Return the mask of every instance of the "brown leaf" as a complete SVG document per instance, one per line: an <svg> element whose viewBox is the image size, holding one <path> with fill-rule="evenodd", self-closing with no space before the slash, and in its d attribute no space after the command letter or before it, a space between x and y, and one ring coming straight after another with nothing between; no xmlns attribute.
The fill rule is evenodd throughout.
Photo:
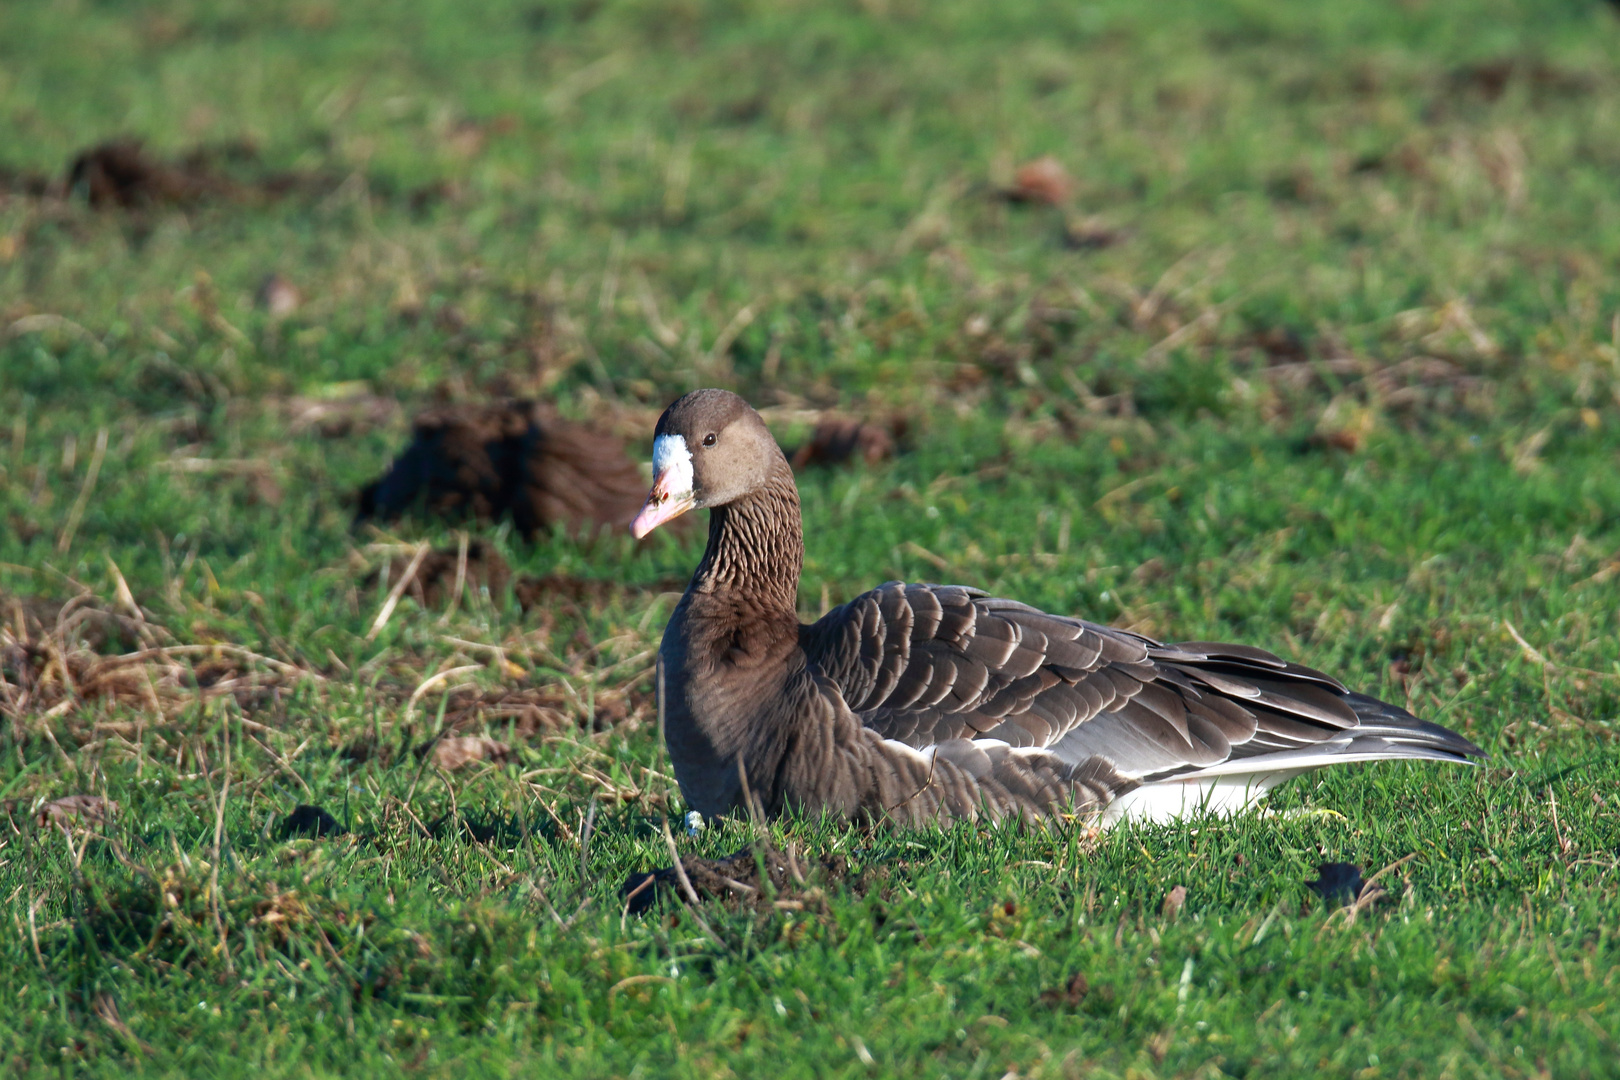
<svg viewBox="0 0 1620 1080"><path fill-rule="evenodd" d="M446 725L461 729L486 723L516 739L528 739L540 734L558 730L570 725L569 698L554 685L474 691L463 690L453 693L446 714ZM597 692L597 713L600 718L615 699L615 691L604 689Z"/></svg>
<svg viewBox="0 0 1620 1080"><path fill-rule="evenodd" d="M81 150L70 160L65 177L50 186L59 193L82 195L92 207L103 210L137 211L156 206L188 206L211 200L260 202L293 194L300 190L326 190L334 178L302 173L271 173L259 166L257 149L250 142L198 145L177 158L165 159L148 152L138 139L115 138Z"/></svg>
<svg viewBox="0 0 1620 1080"><path fill-rule="evenodd" d="M401 411L398 403L391 398L369 394L363 384L338 384L336 390L345 391L337 396L294 396L279 401L279 408L295 434L312 430L323 438L336 438L362 434L393 423Z"/></svg>
<svg viewBox="0 0 1620 1080"><path fill-rule="evenodd" d="M1177 885L1168 892L1164 899L1162 907L1162 916L1168 920L1175 920L1184 904L1187 894L1186 886Z"/></svg>
<svg viewBox="0 0 1620 1080"><path fill-rule="evenodd" d="M303 295L296 285L279 273L271 273L263 280L256 294L256 302L261 309L266 311L275 319L282 319L294 313L303 303Z"/></svg>
<svg viewBox="0 0 1620 1080"><path fill-rule="evenodd" d="M1319 434L1319 444L1352 453L1358 452L1362 445L1363 435L1361 431L1353 429L1343 429Z"/></svg>
<svg viewBox="0 0 1620 1080"><path fill-rule="evenodd" d="M67 186L69 191L82 191L90 205L97 208L117 207L126 209L155 204L187 204L223 190L223 183L201 169L190 170L151 157L138 140L122 139L103 143L78 153L69 166Z"/></svg>
<svg viewBox="0 0 1620 1080"><path fill-rule="evenodd" d="M1345 394L1334 398L1323 411L1310 441L1314 445L1339 449L1349 453L1359 452L1378 425L1378 415L1374 409L1358 404Z"/></svg>
<svg viewBox="0 0 1620 1080"><path fill-rule="evenodd" d="M1308 359L1308 351L1304 341L1295 329L1284 326L1274 326L1255 331L1248 335L1247 342L1260 349L1274 362L1299 362Z"/></svg>
<svg viewBox="0 0 1620 1080"><path fill-rule="evenodd" d="M1152 557L1132 571L1131 578L1133 582L1144 584L1156 583L1167 579L1172 576L1161 557Z"/></svg>
<svg viewBox="0 0 1620 1080"><path fill-rule="evenodd" d="M1071 1008L1077 1007L1089 992L1089 984L1085 974L1076 971L1067 981L1062 989L1049 989L1041 993L1040 998L1043 1003L1053 1006L1066 1005Z"/></svg>
<svg viewBox="0 0 1620 1080"><path fill-rule="evenodd" d="M284 492L269 469L261 469L248 473L248 502L277 508L284 501Z"/></svg>
<svg viewBox="0 0 1620 1080"><path fill-rule="evenodd" d="M97 795L78 794L63 797L44 804L35 815L35 823L42 828L54 825L65 827L72 823L81 821L87 824L102 824L119 808L116 802Z"/></svg>
<svg viewBox="0 0 1620 1080"><path fill-rule="evenodd" d="M502 761L510 754L510 748L504 743L486 736L444 737L433 749L434 762L436 766L447 771L455 771L469 764L481 761Z"/></svg>
<svg viewBox="0 0 1620 1080"><path fill-rule="evenodd" d="M1073 193L1073 182L1063 165L1054 157L1047 155L1025 163L1017 169L1012 186L1003 192L1004 197L1013 202L1038 202L1053 205L1065 204Z"/></svg>
<svg viewBox="0 0 1620 1080"><path fill-rule="evenodd" d="M1085 217L1066 222L1063 241L1069 248L1077 250L1098 250L1113 246L1127 238L1126 230L1113 227L1096 217Z"/></svg>
<svg viewBox="0 0 1620 1080"><path fill-rule="evenodd" d="M1155 1063L1162 1064L1171 1046L1175 1032L1174 1028L1172 1027L1164 1030L1149 1039L1146 1046Z"/></svg>
<svg viewBox="0 0 1620 1080"><path fill-rule="evenodd" d="M475 121L461 121L453 126L444 136L444 145L452 156L463 159L471 159L481 155L488 141L488 132L484 126Z"/></svg>

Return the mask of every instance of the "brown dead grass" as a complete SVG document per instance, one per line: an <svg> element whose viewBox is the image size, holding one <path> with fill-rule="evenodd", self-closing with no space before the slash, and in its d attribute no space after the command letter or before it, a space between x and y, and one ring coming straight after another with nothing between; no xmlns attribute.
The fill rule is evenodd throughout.
<svg viewBox="0 0 1620 1080"><path fill-rule="evenodd" d="M572 714L578 706L562 688L553 683L544 686L456 692L446 707L446 727L459 731L486 727L518 740L525 740L573 726Z"/></svg>
<svg viewBox="0 0 1620 1080"><path fill-rule="evenodd" d="M423 608L443 608L465 588L494 597L500 596L511 580L510 567L504 558L487 542L471 538L466 545L465 552L459 547L431 550L418 560L407 554L394 555L363 579L362 586L367 589L395 589L406 574L403 595L411 597Z"/></svg>
<svg viewBox="0 0 1620 1080"><path fill-rule="evenodd" d="M56 799L42 805L34 815L35 824L42 828L51 826L66 827L74 825L100 825L105 823L118 811L118 803L99 795L75 794Z"/></svg>
<svg viewBox="0 0 1620 1080"><path fill-rule="evenodd" d="M855 868L843 854L820 856L807 855L791 843L783 849L768 841L763 841L722 859L682 856L679 871L673 866L642 874L632 874L620 889L632 914L648 910L661 896L677 903L684 899L687 882L700 900L719 900L734 908L793 911L823 910L829 890L840 889L862 895L887 874L871 868Z"/></svg>
<svg viewBox="0 0 1620 1080"><path fill-rule="evenodd" d="M446 771L456 771L469 765L484 762L503 762L511 755L511 748L508 744L487 736L452 736L436 741L431 750L434 763L437 767Z"/></svg>
<svg viewBox="0 0 1620 1080"><path fill-rule="evenodd" d="M399 403L392 398L372 394L361 387L346 387L347 392L328 397L292 396L273 403L275 411L282 414L294 434L312 432L322 438L332 439L359 436L376 429L390 427L399 422L402 412Z"/></svg>
<svg viewBox="0 0 1620 1080"><path fill-rule="evenodd" d="M616 581L565 574L549 574L538 576L523 576L514 584L514 593L525 612L558 608L577 610L583 607L601 605L615 598L636 594L681 593L686 587L686 580L671 577L659 579L649 585L631 585Z"/></svg>
<svg viewBox="0 0 1620 1080"><path fill-rule="evenodd" d="M105 702L127 707L154 718L171 718L191 704L229 694L246 709L254 706L267 691L308 678L320 679L316 673L232 644L181 644L127 597L117 611L86 590L63 602L0 593L0 713L20 726L49 728L49 722L60 719L71 723Z"/></svg>

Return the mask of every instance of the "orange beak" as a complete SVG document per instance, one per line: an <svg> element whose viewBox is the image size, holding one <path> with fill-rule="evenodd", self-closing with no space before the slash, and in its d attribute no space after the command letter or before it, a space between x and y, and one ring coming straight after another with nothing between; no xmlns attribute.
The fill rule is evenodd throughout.
<svg viewBox="0 0 1620 1080"><path fill-rule="evenodd" d="M691 491L671 492L672 470L667 469L656 477L654 483L642 508L629 526L635 539L642 539L656 528L695 507L695 497Z"/></svg>

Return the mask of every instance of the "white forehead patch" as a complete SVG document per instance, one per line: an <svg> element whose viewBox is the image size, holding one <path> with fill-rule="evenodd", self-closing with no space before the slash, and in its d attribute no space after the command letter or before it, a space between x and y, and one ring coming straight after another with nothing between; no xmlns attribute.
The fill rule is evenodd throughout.
<svg viewBox="0 0 1620 1080"><path fill-rule="evenodd" d="M655 437L653 449L653 467L655 478L662 478L665 494L672 496L690 494L693 486L693 474L692 459L683 436L676 434L667 434Z"/></svg>

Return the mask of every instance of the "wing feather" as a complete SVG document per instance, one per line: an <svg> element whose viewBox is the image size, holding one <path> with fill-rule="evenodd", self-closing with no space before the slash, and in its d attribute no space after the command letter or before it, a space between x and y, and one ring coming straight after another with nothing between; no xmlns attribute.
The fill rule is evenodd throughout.
<svg viewBox="0 0 1620 1080"><path fill-rule="evenodd" d="M1004 747L995 754L1046 752L1076 768L1110 768L1128 780L1161 779L1267 754L1296 753L1327 744L1364 722L1406 733L1412 742L1434 742L1429 726L1393 707L1350 693L1332 677L1249 646L1196 641L1164 645L1130 632L1049 613L960 586L888 583L843 605L800 633L808 657L839 690L862 724L884 738L923 751L950 743L960 755L979 743Z"/></svg>

